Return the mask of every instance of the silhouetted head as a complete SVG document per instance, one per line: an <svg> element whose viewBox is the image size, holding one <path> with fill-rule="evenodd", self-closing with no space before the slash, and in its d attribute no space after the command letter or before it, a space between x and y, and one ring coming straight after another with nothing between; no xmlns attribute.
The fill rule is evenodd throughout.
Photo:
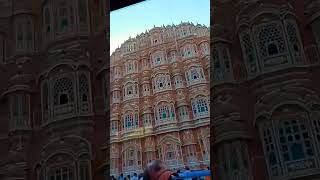
<svg viewBox="0 0 320 180"><path fill-rule="evenodd" d="M145 175L142 173L140 173L138 177L139 177L139 179Z"/></svg>
<svg viewBox="0 0 320 180"><path fill-rule="evenodd" d="M173 176L177 174L175 173L174 173L170 170L167 167L162 161L158 160L154 160L147 164L146 169L145 167L144 173L143 180L170 180L172 175Z"/></svg>

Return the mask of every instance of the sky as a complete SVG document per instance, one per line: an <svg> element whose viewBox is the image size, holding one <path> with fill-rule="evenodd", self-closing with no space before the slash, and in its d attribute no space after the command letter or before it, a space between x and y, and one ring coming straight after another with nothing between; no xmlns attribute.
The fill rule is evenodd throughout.
<svg viewBox="0 0 320 180"><path fill-rule="evenodd" d="M140 34L146 31L151 29L155 26L169 25L174 24L176 25L182 22L191 22L195 24L200 24L208 26L210 25L210 0L146 0L146 1L136 4L117 10L111 12L110 17L110 54L115 51L116 48L121 46L121 44L125 42L130 37L134 38L138 34Z"/></svg>

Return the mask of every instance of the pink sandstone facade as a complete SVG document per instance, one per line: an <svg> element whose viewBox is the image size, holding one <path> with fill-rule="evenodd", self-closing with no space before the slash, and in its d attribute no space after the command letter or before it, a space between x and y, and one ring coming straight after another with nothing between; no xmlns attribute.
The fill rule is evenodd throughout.
<svg viewBox="0 0 320 180"><path fill-rule="evenodd" d="M102 86L107 79L108 65L104 65L104 61L108 58L106 30L108 26L107 7L107 1L85 0L0 0L0 92L1 96L0 107L0 180L96 180L104 178L103 170L108 168L109 151L105 151L102 147L107 147L108 141L106 136L109 132L107 111L103 97L107 95Z"/></svg>
<svg viewBox="0 0 320 180"><path fill-rule="evenodd" d="M319 82L320 72L320 58L319 54L320 46L320 0L314 0L293 1L290 0L212 0L211 18L211 57L212 64L211 103L212 114L211 129L211 152L214 180L320 180L320 88Z"/></svg>
<svg viewBox="0 0 320 180"><path fill-rule="evenodd" d="M182 23L178 25L155 27L149 31L141 34L134 38L130 38L112 53L110 65L110 79L111 83L110 98L111 129L110 136L111 143L110 156L111 175L141 173L148 162L154 159L161 159L172 169L183 169L186 165L192 168L198 168L202 165L208 166L210 162L210 131L209 126L210 120L209 97L209 76L210 58L209 37L210 33L209 28L199 25L194 25L190 23Z"/></svg>

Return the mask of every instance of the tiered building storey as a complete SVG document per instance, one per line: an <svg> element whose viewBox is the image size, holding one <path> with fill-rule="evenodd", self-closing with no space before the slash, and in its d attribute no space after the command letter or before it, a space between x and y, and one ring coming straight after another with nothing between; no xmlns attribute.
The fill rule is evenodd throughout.
<svg viewBox="0 0 320 180"><path fill-rule="evenodd" d="M155 27L148 31L126 41L112 53L110 65L110 80L111 84L110 97L111 130L110 135L111 146L110 153L110 160L111 174L118 176L121 172L125 175L142 172L146 164L152 160L157 159L161 160L172 169L182 169L186 166L197 168L208 166L210 161L210 132L209 125L210 121L209 94L210 55L209 40L210 33L209 28L201 25L194 25L190 23L180 23L182 24Z"/></svg>
<svg viewBox="0 0 320 180"><path fill-rule="evenodd" d="M212 0L211 42L212 74L211 103L212 110L211 133L211 154L213 166L213 175L215 180L287 180L291 179L308 180L320 179L320 87L319 83L320 75L319 58L320 40L320 0L293 1L289 0Z"/></svg>
<svg viewBox="0 0 320 180"><path fill-rule="evenodd" d="M105 106L104 97L107 93L102 85L107 82L108 66L104 64L109 54L107 44L106 30L109 25L107 16L108 8L106 1L88 0L0 0L0 92L1 96L0 105L0 180L74 180L78 179L87 180L104 179L103 171L109 168L107 163L109 158L109 151L105 151L102 147L106 147L109 140L105 137L109 131L107 122L108 118Z"/></svg>

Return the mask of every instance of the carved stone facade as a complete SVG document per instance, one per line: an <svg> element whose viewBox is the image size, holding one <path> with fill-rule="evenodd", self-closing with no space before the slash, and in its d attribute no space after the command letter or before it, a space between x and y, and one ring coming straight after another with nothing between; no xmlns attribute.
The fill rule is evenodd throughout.
<svg viewBox="0 0 320 180"><path fill-rule="evenodd" d="M319 156L320 148L319 123L320 87L318 81L320 73L320 59L319 55L320 45L319 37L320 33L320 0L297 1L275 0L218 0L213 2L211 36L212 67L211 106L212 110L211 135L212 164L214 179L221 180L257 180L320 179L320 161Z"/></svg>
<svg viewBox="0 0 320 180"><path fill-rule="evenodd" d="M192 168L196 168L203 164L209 165L210 159L209 153L210 149L209 143L210 133L209 124L210 120L209 97L209 67L210 63L209 32L209 28L199 25L194 25L190 23L182 23L178 25L155 27L149 31L127 40L111 56L110 72L111 89L110 93L111 125L111 174L118 176L120 173L127 174L140 173L148 162L154 159L160 159L173 169L182 168L187 165Z"/></svg>
<svg viewBox="0 0 320 180"><path fill-rule="evenodd" d="M106 79L108 70L102 60L107 58L107 51L106 30L108 25L106 21L107 5L105 1L85 0L12 0L0 2L0 90L1 96L0 109L0 179L7 180L19 179L24 180L32 180L57 179L74 180L78 179L87 180L102 179L106 164L104 160L109 157L109 152L104 151L100 148L105 146L109 141L102 135L109 131L106 122L108 118L103 99L107 96L102 86Z"/></svg>

